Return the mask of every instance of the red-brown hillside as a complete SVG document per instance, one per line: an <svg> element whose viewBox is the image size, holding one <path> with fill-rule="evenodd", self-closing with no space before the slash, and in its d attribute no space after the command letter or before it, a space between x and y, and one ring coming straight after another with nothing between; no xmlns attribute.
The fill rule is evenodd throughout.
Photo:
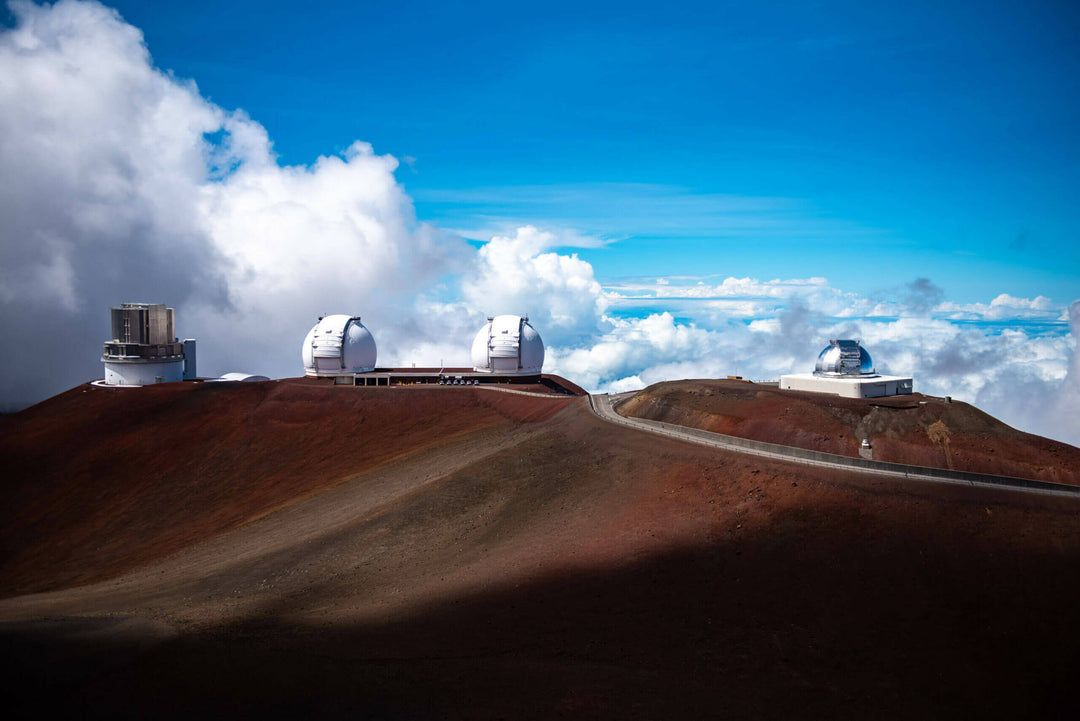
<svg viewBox="0 0 1080 721"><path fill-rule="evenodd" d="M97 581L254 520L280 507L333 486L351 476L454 438L541 420L564 408L569 399L532 400L520 395L487 390L420 387L354 389L334 386L327 380L295 379L257 383L189 383L123 390L83 385L0 421L0 451L6 479L0 489L0 593L25 592Z"/></svg>
<svg viewBox="0 0 1080 721"><path fill-rule="evenodd" d="M916 394L875 399L854 399L799 391L779 390L776 386L729 380L687 380L658 383L643 390L618 405L620 414L678 424L739 437L856 457L862 438L871 441L874 460L985 473L1080 485L1080 448L1015 430L969 404Z"/></svg>
<svg viewBox="0 0 1080 721"><path fill-rule="evenodd" d="M0 640L12 664L0 677L6 718L39 718L58 711L93 718L191 718L216 716L415 719L984 718L1075 718L1080 619L1070 611L1080 593L1080 501L1007 490L907 482L765 460L663 438L604 422L579 398L532 397L480 388L347 388L302 381L260 384L178 385L120 391L81 387L1 422L3 553Z"/></svg>

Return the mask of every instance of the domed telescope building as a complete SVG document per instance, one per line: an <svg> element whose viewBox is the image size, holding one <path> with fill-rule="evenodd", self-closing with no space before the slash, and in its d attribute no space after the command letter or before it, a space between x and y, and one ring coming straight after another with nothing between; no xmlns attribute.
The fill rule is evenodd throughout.
<svg viewBox="0 0 1080 721"><path fill-rule="evenodd" d="M830 345L821 351L817 359L813 373L781 375L779 388L787 390L797 390L824 393L853 398L871 398L913 393L913 381L912 377L887 376L876 374L870 353L856 340L829 340Z"/></svg>
<svg viewBox="0 0 1080 721"><path fill-rule="evenodd" d="M475 372L515 376L541 375L545 354L544 344L539 334L528 322L528 318L514 315L501 315L489 318L487 324L479 330L472 344L471 356Z"/></svg>
<svg viewBox="0 0 1080 721"><path fill-rule="evenodd" d="M104 343L103 361L105 371L104 386L140 386L196 379L196 343L194 339L178 340L175 336L175 310L162 304L138 303L123 303L118 307L113 307L110 312L112 339Z"/></svg>
<svg viewBox="0 0 1080 721"><path fill-rule="evenodd" d="M302 357L306 375L316 377L331 377L372 371L376 367L377 351L372 333L361 323L361 318L342 314L323 316L309 332L303 342Z"/></svg>
<svg viewBox="0 0 1080 721"><path fill-rule="evenodd" d="M545 379L542 372L546 349L539 334L526 317L503 315L488 318L486 323L474 337L471 348L472 367L447 367L440 361L439 366L378 367L375 342L370 331L360 322L360 318L347 315L330 315L320 319L303 340L302 357L306 376L331 381L336 385L357 386L391 386L431 384L458 386L489 384L543 384L559 392L576 393L558 380Z"/></svg>

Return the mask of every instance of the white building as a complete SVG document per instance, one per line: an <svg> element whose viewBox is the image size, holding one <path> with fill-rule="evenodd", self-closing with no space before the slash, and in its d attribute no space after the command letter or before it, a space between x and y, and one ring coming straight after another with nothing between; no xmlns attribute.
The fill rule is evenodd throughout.
<svg viewBox="0 0 1080 721"><path fill-rule="evenodd" d="M373 336L361 322L360 317L339 314L324 317L309 331L303 343L302 356L306 376L320 377L372 371L376 367L377 351Z"/></svg>
<svg viewBox="0 0 1080 721"><path fill-rule="evenodd" d="M529 324L528 319L513 315L501 315L489 319L474 338L471 355L475 372L505 375L539 375L542 371L545 354L543 342L538 332Z"/></svg>
<svg viewBox="0 0 1080 721"><path fill-rule="evenodd" d="M175 336L174 309L161 304L135 303L125 303L110 309L112 340L104 343L103 361L105 369L104 385L140 386L194 379L196 375L195 339L186 339L181 342Z"/></svg>
<svg viewBox="0 0 1080 721"><path fill-rule="evenodd" d="M912 377L884 376L876 373L869 353L855 340L830 340L830 345L819 354L813 373L783 375L780 379L780 389L818 392L853 398L870 398L913 393L913 381Z"/></svg>

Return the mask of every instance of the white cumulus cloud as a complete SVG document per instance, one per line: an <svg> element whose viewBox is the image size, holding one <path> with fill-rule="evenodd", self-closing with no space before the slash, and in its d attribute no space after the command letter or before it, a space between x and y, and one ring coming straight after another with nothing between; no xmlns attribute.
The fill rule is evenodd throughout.
<svg viewBox="0 0 1080 721"><path fill-rule="evenodd" d="M513 236L496 236L480 247L476 261L464 279L462 286L465 299L474 307L483 309L490 314L512 313L529 316L535 326L544 329L543 334L548 343L575 342L592 336L600 330L608 301L595 277L593 267L575 254L565 255L547 250L563 244L554 234L527 225L518 229Z"/></svg>
<svg viewBox="0 0 1080 721"><path fill-rule="evenodd" d="M0 32L0 328L8 338L35 338L31 354L23 343L8 343L0 352L4 367L11 370L0 383L0 395L10 403L28 402L100 374L99 353L108 328L107 308L124 301L165 302L178 308L178 333L200 337L200 370L215 373L241 369L272 375L293 375L299 366L299 341L318 315L335 312L358 313L387 331L379 334L380 347L399 348L395 335L424 327L428 317L417 318L417 297L441 276L466 267L472 251L458 238L416 221L411 201L394 178L397 161L357 142L341 157L321 157L308 167L280 167L264 128L240 111L227 111L202 98L193 82L179 80L154 67L140 32L101 4L63 1L53 6L13 3L16 28Z"/></svg>

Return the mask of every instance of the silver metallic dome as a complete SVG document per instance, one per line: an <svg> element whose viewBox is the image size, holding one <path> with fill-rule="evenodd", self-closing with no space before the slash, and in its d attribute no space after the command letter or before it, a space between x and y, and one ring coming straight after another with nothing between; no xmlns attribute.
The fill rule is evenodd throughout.
<svg viewBox="0 0 1080 721"><path fill-rule="evenodd" d="M855 340L830 340L830 345L820 352L816 362L814 374L829 376L870 376L875 375L872 358L868 352Z"/></svg>

